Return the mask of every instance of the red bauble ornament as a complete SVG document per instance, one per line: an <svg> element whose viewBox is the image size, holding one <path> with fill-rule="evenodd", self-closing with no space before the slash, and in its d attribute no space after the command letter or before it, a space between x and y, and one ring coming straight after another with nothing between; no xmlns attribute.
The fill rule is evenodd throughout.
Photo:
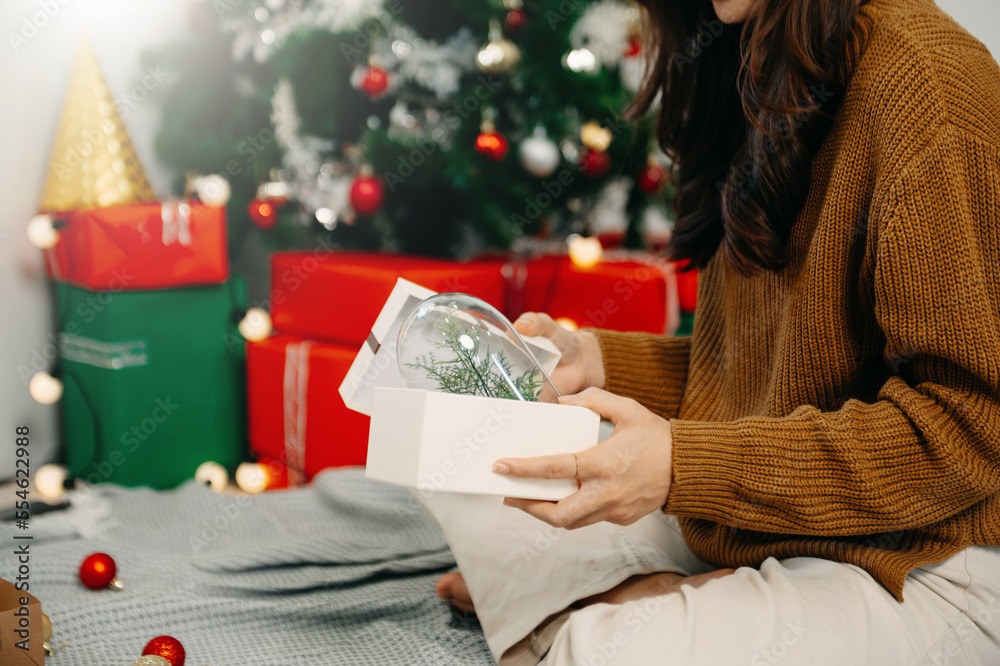
<svg viewBox="0 0 1000 666"><path fill-rule="evenodd" d="M476 150L490 159L497 162L502 161L508 152L509 145L507 139L501 134L495 131L487 131L479 134L476 140L475 145Z"/></svg>
<svg viewBox="0 0 1000 666"><path fill-rule="evenodd" d="M641 168L637 178L637 185L642 192L648 195L654 195L660 192L666 184L668 180L668 172L658 164L650 163Z"/></svg>
<svg viewBox="0 0 1000 666"><path fill-rule="evenodd" d="M631 58L638 56L642 50L642 40L639 34L634 34L629 36L627 45L623 52L624 57Z"/></svg>
<svg viewBox="0 0 1000 666"><path fill-rule="evenodd" d="M378 97L387 90L389 83L387 71L375 66L371 66L366 69L361 81L361 89L371 97Z"/></svg>
<svg viewBox="0 0 1000 666"><path fill-rule="evenodd" d="M93 553L85 558L81 564L79 572L79 577L82 583L90 589L98 590L109 586L115 578L117 570L114 560L108 555L104 553Z"/></svg>
<svg viewBox="0 0 1000 666"><path fill-rule="evenodd" d="M380 209L384 199L384 189L380 180L373 176L361 175L356 178L351 186L349 195L352 208L360 215L372 215Z"/></svg>
<svg viewBox="0 0 1000 666"><path fill-rule="evenodd" d="M527 17L523 10L515 9L510 11L506 14L505 21L505 28L507 32L512 34L518 32L526 26L527 21Z"/></svg>
<svg viewBox="0 0 1000 666"><path fill-rule="evenodd" d="M579 161L579 168L584 175L595 178L600 177L607 173L611 166L611 157L605 152L595 150L591 148L587 148L581 153Z"/></svg>
<svg viewBox="0 0 1000 666"><path fill-rule="evenodd" d="M274 203L258 199L254 199L248 207L249 214L252 220L257 227L263 230L267 230L274 226L277 220L277 208Z"/></svg>
<svg viewBox="0 0 1000 666"><path fill-rule="evenodd" d="M175 638L166 635L162 635L154 638L149 641L143 650L142 655L152 655L159 656L165 659L173 666L183 666L186 656L185 651L181 643Z"/></svg>

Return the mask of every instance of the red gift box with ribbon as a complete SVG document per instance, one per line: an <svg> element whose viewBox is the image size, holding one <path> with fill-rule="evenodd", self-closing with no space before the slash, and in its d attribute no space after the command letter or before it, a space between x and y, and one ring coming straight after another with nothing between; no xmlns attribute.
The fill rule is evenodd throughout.
<svg viewBox="0 0 1000 666"><path fill-rule="evenodd" d="M546 312L555 318L568 318L580 327L592 327L624 331L644 331L658 334L673 333L679 324L676 275L670 263L646 255L640 256L633 253L622 253L622 258L611 256L592 268L578 268L566 256L545 256L510 266L508 271L512 285L508 314L513 318L526 311Z"/></svg>
<svg viewBox="0 0 1000 666"><path fill-rule="evenodd" d="M357 348L367 340L370 327L400 277L437 292L460 292L478 296L500 310L505 308L505 283L501 273L505 261L491 258L464 262L389 254L337 251L330 248L319 248L312 252L277 253L272 255L271 316L275 331L304 338L329 341Z"/></svg>
<svg viewBox="0 0 1000 666"><path fill-rule="evenodd" d="M283 335L275 335L265 341L247 344L248 431L251 451L261 457L276 460L309 479L324 468L366 464L369 418L346 408L338 390L357 354L357 348L350 348Z"/></svg>
<svg viewBox="0 0 1000 666"><path fill-rule="evenodd" d="M227 281L229 272L224 208L180 201L148 203L81 210L53 215L60 233L57 244L45 251L46 271L54 280L97 291L156 289L190 285L218 284Z"/></svg>

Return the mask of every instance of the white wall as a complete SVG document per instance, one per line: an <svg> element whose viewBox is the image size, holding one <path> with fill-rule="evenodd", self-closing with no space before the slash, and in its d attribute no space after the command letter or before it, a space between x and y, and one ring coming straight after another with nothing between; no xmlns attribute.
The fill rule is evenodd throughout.
<svg viewBox="0 0 1000 666"><path fill-rule="evenodd" d="M42 278L41 253L27 242L24 227L37 208L70 71L82 33L88 35L113 95L126 95L141 81L140 54L146 48L174 42L186 29L184 22L186 0L3 0L0 9L0 139L0 275L0 445L0 480L13 475L15 425L28 424L31 429L33 468L52 457L57 436L57 407L42 407L31 400L17 370L20 364L31 368L33 351L51 358L52 347L45 348L52 326L49 297ZM152 139L159 120L156 102L147 100L131 109L125 122L156 192L165 192L168 175L153 160ZM9 33L19 34L32 35L15 50ZM24 26L34 18L42 27L33 33ZM40 14L47 7L52 18Z"/></svg>
<svg viewBox="0 0 1000 666"><path fill-rule="evenodd" d="M23 227L36 210L69 73L81 34L87 32L114 96L126 95L142 78L138 60L143 49L172 42L184 32L185 0L3 0L0 9L0 141L5 142L0 154L0 339L0 480L14 474L13 442L15 425L28 424L32 429L34 467L51 456L56 438L56 408L41 407L31 400L16 368L31 365L34 351L45 356L51 325L49 297L41 277L40 255L26 240ZM938 0L940 5L987 44L995 56L1000 56L1000 0ZM168 176L153 158L152 142L159 115L155 101L139 103L127 116L126 124L156 192L165 193ZM9 33L18 34L45 7L55 14L17 51L10 43Z"/></svg>
<svg viewBox="0 0 1000 666"><path fill-rule="evenodd" d="M1000 0L936 0L939 7L949 14L988 47L995 58L1000 60Z"/></svg>

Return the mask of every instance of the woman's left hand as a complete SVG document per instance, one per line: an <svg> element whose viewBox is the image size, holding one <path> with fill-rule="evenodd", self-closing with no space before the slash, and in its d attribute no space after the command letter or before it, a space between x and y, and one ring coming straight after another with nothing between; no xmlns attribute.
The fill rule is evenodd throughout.
<svg viewBox="0 0 1000 666"><path fill-rule="evenodd" d="M577 492L558 502L505 498L505 504L519 508L553 526L574 529L603 521L627 526L666 504L672 480L672 439L670 423L631 399L621 397L600 389L590 388L578 394L560 397L559 403L586 407L611 420L615 427L613 435L600 444L576 454L562 454L529 458L499 459L493 467L495 472L512 476L547 479L579 479L580 487Z"/></svg>

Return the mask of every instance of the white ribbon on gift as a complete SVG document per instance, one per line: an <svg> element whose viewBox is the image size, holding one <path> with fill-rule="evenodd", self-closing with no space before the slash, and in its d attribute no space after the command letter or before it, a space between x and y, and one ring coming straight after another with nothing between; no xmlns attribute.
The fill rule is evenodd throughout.
<svg viewBox="0 0 1000 666"><path fill-rule="evenodd" d="M184 246L190 246L192 242L190 227L191 208L187 202L179 200L161 202L162 238L162 243L166 246L177 242Z"/></svg>
<svg viewBox="0 0 1000 666"><path fill-rule="evenodd" d="M309 341L289 343L286 348L283 384L283 414L285 461L288 470L289 486L300 485L305 482L305 461L307 394L310 350L313 344Z"/></svg>

